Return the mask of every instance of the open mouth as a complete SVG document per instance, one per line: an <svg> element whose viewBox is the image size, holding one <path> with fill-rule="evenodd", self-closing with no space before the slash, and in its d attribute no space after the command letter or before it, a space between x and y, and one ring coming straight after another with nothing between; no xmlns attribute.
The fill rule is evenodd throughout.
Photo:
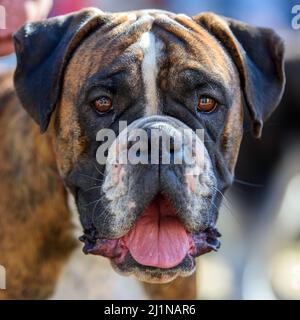
<svg viewBox="0 0 300 320"><path fill-rule="evenodd" d="M212 251L217 251L221 244L217 238L221 236L215 228L210 227L203 231L192 233L188 232L181 220L179 218L174 208L166 197L159 193L154 198L142 213L135 223L131 230L125 235L116 239L110 239L96 238L87 233L79 239L85 243L83 250L84 253L104 256L112 259L116 265L122 264L129 255L138 265L145 267L152 267L160 269L168 269L173 268L181 264L187 257L194 258L202 254Z"/></svg>

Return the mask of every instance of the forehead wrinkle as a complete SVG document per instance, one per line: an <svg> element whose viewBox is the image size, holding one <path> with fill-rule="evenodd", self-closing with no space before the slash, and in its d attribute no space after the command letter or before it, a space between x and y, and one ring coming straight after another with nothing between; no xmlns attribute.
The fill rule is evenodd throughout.
<svg viewBox="0 0 300 320"><path fill-rule="evenodd" d="M102 56L105 52L104 48L103 43L108 44L110 39L113 40L115 36L119 34L126 29L126 25L129 25L130 23L122 17L122 19L115 19L115 22L112 22L105 26L95 31L91 34L85 39L80 47L74 53L73 57L77 58L79 55L79 59L85 56L87 51L94 56Z"/></svg>
<svg viewBox="0 0 300 320"><path fill-rule="evenodd" d="M105 39L102 41L106 43L106 50L104 51L104 55L116 56L120 56L127 49L134 44L140 39L141 35L150 30L154 19L148 15L143 17L128 25L128 28L122 28L109 34L105 35ZM97 42L96 46L99 44ZM97 50L97 48L94 49Z"/></svg>
<svg viewBox="0 0 300 320"><path fill-rule="evenodd" d="M232 69L230 59L222 47L213 36L201 27L198 28L195 22L181 16L176 17L177 21L163 14L157 14L153 17L147 13L141 16L136 20L127 18L127 14L116 16L111 23L107 33L105 31L105 26L94 32L88 37L76 51L71 59L70 64L75 58L77 64L75 72L78 74L79 82L85 81L85 77L98 71L104 65L116 64L113 68L118 70L118 61L120 62L120 66L129 62L135 63L143 60L143 53L137 42L145 32L151 31L158 38L164 42L168 58L170 57L175 70L180 65L184 66L184 64L192 60L198 61L208 69L215 73L221 73L224 78L232 80ZM180 42L170 39L170 35L175 36ZM187 24L183 27L181 23ZM128 54L124 52L128 49Z"/></svg>
<svg viewBox="0 0 300 320"><path fill-rule="evenodd" d="M210 34L210 33L197 23L191 18L187 18L181 15L177 15L175 19L179 22L184 25L192 31L199 40L204 39L206 40L201 42L208 45L209 51L214 53L216 59L214 59L217 63L212 65L213 68L215 68L219 61L222 65L222 70L228 71L223 74L228 76L228 81L231 73L233 73L231 60L230 60L226 51L224 50L222 45L216 40L214 36Z"/></svg>
<svg viewBox="0 0 300 320"><path fill-rule="evenodd" d="M155 24L161 31L157 32L165 31L163 38L170 43L170 46L173 46L177 48L177 52L181 52L181 56L186 54L186 52L183 53L180 45L176 44L174 40L171 44L168 39L168 34L171 34L181 41L184 46L185 51L197 58L203 63L207 65L207 67L216 72L221 72L226 79L231 80L230 76L233 72L231 65L231 61L220 43L207 31L190 18L183 15L176 15L173 19L160 15L160 18L155 20Z"/></svg>
<svg viewBox="0 0 300 320"><path fill-rule="evenodd" d="M184 15L177 15L175 18L176 21L180 24L184 26L190 31L202 37L199 39L204 39L207 41L209 41L212 37L205 29L196 23L193 19L189 17L185 17Z"/></svg>
<svg viewBox="0 0 300 320"><path fill-rule="evenodd" d="M81 64L85 66L85 71L90 74L99 70L103 65L108 66L119 60L121 64L130 60L131 58L133 63L137 58L138 60L140 55L138 51L134 51L132 46L136 44L142 34L150 28L149 22L144 21L137 25L133 26L129 31L127 27L124 30L124 25L120 25L110 32L106 34L103 34L103 30L100 29L94 33L84 41L82 46L78 48L73 57L71 62ZM125 53L127 49L132 49L132 52ZM86 53L88 47L88 56ZM102 43L106 43L104 47Z"/></svg>
<svg viewBox="0 0 300 320"><path fill-rule="evenodd" d="M131 42L137 40L136 34L140 34L147 31L151 29L153 17L148 16L148 18L138 19L135 14L132 12L128 14L124 13L120 14L113 14L110 16L114 17L111 22L97 30L95 33L98 33L98 36L101 42L112 45L116 42L119 42L120 38L122 37L126 38L126 42L127 42L131 39L127 39L128 38L132 37ZM95 41L95 46L99 46L99 43ZM88 38L87 39L92 38L92 35ZM135 16L136 19L131 18Z"/></svg>
<svg viewBox="0 0 300 320"><path fill-rule="evenodd" d="M179 14L174 17L173 19L163 15L160 15L158 19L155 20L155 24L159 27L172 34L183 42L191 46L192 47L200 43L208 48L209 48L209 43L212 38L212 36L207 33L204 29L200 32L196 36L194 29L191 28L190 25L195 24L192 19L185 15ZM183 21L187 21L189 23L184 24ZM198 36L201 35L201 37Z"/></svg>
<svg viewBox="0 0 300 320"><path fill-rule="evenodd" d="M182 27L179 23L175 21L170 19L171 22L164 22L155 20L155 30L157 34L159 34L169 48L176 48L168 51L173 52L181 52L180 59L192 54L195 57L200 57L208 64L210 64L210 58L211 54L210 45L205 39L201 39L200 37L196 37L194 33L187 29ZM170 40L170 36L174 37L181 42Z"/></svg>
<svg viewBox="0 0 300 320"><path fill-rule="evenodd" d="M154 25L170 33L174 36L178 38L183 42L189 43L188 42L193 40L192 34L191 34L189 29L186 28L173 19L170 18L165 16L160 16L154 20Z"/></svg>
<svg viewBox="0 0 300 320"><path fill-rule="evenodd" d="M177 36L164 29L157 27L155 30L157 36L162 39L165 44L167 54L166 57L166 61L168 61L167 65L170 66L170 70L174 66L175 69L180 66L184 66L188 63L194 63L199 62L203 63L209 67L210 67L210 59L209 52L198 42L196 48L194 40L192 44ZM176 41L177 38L180 41ZM177 37L174 39L173 37Z"/></svg>
<svg viewBox="0 0 300 320"><path fill-rule="evenodd" d="M135 20L130 24L128 29L124 31L125 35L129 37L130 37L137 33L140 34L151 30L154 19L153 17L147 14L146 14L136 19L138 20Z"/></svg>
<svg viewBox="0 0 300 320"><path fill-rule="evenodd" d="M131 23L129 19L128 19L126 15L111 15L109 16L113 18L110 20L108 20L107 24L106 24L99 29L104 34L108 33L113 30L114 30L119 26L129 25Z"/></svg>

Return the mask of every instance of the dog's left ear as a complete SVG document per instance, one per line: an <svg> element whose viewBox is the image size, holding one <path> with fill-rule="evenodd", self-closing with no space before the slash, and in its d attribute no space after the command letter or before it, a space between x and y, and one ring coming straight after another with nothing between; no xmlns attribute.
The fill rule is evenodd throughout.
<svg viewBox="0 0 300 320"><path fill-rule="evenodd" d="M284 68L283 64L284 56L284 46L282 41L276 33L272 29L254 27L241 22L216 15L212 13L203 13L192 18L218 39L230 55L238 69L240 76L241 85L244 93L245 100L248 106L252 122L253 135L260 138L262 129L263 123L270 115L278 105L282 96L285 82Z"/></svg>
<svg viewBox="0 0 300 320"><path fill-rule="evenodd" d="M51 115L59 98L64 69L73 52L83 39L94 28L104 23L103 19L99 19L104 15L101 10L94 8L88 8L78 12L45 20L40 22L28 23L23 27L14 35L14 39L17 58L17 66L14 77L15 87L19 98L23 106L27 111L40 126L41 132L45 132L48 126Z"/></svg>

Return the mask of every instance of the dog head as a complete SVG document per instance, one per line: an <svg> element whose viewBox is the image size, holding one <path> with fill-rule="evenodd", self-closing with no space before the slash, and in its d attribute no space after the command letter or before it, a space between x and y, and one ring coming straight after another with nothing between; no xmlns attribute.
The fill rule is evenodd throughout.
<svg viewBox="0 0 300 320"><path fill-rule="evenodd" d="M18 65L15 74L15 86L23 106L40 126L42 132L48 131L53 137L59 171L67 187L75 198L83 230L84 252L109 257L117 270L127 274L133 273L141 280L153 282L167 282L179 275L189 275L195 268L195 257L219 247L218 233L215 227L223 194L233 181L234 169L243 132L244 113L249 115L254 136L260 136L263 123L276 107L280 99L284 84L282 42L273 31L254 27L210 13L204 13L192 18L163 11L151 10L122 13L104 13L97 9L87 9L77 13L25 25L15 36ZM102 154L106 161L98 161ZM119 126L126 121L128 127ZM155 133L159 138L153 143ZM139 131L139 139L133 135Z"/></svg>

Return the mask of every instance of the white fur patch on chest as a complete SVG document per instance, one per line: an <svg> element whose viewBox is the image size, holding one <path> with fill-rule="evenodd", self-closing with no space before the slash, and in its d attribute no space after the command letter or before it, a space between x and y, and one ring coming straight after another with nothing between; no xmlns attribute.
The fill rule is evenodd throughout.
<svg viewBox="0 0 300 320"><path fill-rule="evenodd" d="M158 63L159 58L161 54L162 48L162 41L156 38L152 32L147 32L142 35L140 39L139 44L144 52L144 56L142 64L142 76L144 84L146 105L145 108L145 115L149 116L158 114L158 96L157 79L159 70Z"/></svg>

